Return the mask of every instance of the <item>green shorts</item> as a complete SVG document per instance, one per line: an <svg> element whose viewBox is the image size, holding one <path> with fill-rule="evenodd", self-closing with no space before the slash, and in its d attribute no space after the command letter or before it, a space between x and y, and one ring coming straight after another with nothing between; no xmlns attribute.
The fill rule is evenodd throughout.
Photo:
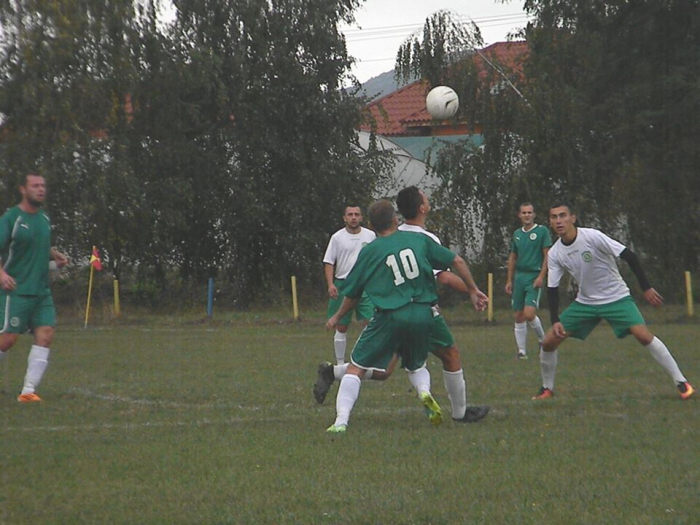
<svg viewBox="0 0 700 525"><path fill-rule="evenodd" d="M637 325L643 325L645 322L637 306L630 295L617 301L602 305L586 305L575 301L569 305L560 317L560 321L571 337L584 340L601 320L606 320L612 328L617 338L622 338L630 334L630 328Z"/></svg>
<svg viewBox="0 0 700 525"><path fill-rule="evenodd" d="M412 371L416 370L424 366L431 347L431 336L434 319L432 311L429 304L410 303L396 310L382 311L376 311L368 325L362 332L352 352L351 359L356 366L365 369L370 368L385 371L392 360L394 354L398 354L401 358L403 368Z"/></svg>
<svg viewBox="0 0 700 525"><path fill-rule="evenodd" d="M449 329L443 316L439 312L437 306L433 306L432 309L434 320L434 322L430 336L431 351L444 348L450 347L454 345L454 339Z"/></svg>
<svg viewBox="0 0 700 525"><path fill-rule="evenodd" d="M533 284L540 272L516 272L513 285L511 305L514 311L521 311L527 306L538 308L541 294L541 288L534 288Z"/></svg>
<svg viewBox="0 0 700 525"><path fill-rule="evenodd" d="M372 318L374 311L374 307L367 295L363 293L355 309L349 312L339 320L338 325L343 326L348 326L351 324L353 311L354 311L357 322L368 321ZM344 281L340 280L335 280L334 285L339 289L339 293L336 299L331 298L329 301L327 311L327 318L332 317L339 309L345 296L340 291L340 284Z"/></svg>
<svg viewBox="0 0 700 525"><path fill-rule="evenodd" d="M0 329L0 333L16 333L21 334L26 332L27 330L45 326L55 327L56 323L56 316L54 304L51 295L35 296L10 295L5 292L0 292L0 320L2 320L2 325Z"/></svg>

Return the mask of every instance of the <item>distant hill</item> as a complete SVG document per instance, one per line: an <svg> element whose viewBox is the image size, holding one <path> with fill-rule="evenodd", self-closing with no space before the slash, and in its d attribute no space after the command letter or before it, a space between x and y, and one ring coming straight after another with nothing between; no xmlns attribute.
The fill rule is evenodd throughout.
<svg viewBox="0 0 700 525"><path fill-rule="evenodd" d="M365 94L370 100L372 100L391 93L397 90L399 86L397 84L394 80L394 71L391 70L370 79L362 84L362 89L361 93Z"/></svg>

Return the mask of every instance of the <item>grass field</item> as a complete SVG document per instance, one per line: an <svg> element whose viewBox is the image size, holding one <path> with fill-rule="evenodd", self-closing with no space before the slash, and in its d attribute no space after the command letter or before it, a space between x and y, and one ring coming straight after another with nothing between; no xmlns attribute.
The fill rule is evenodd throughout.
<svg viewBox="0 0 700 525"><path fill-rule="evenodd" d="M585 343L569 341L561 348L555 398L538 404L530 399L541 383L533 338L530 361L514 360L512 326L507 320L492 325L451 323L465 363L471 402L491 404L491 415L479 424L463 425L447 421L432 429L401 370L385 383L364 383L347 435L331 438L324 430L334 420L335 385L324 405L316 405L311 394L317 364L332 357L332 335L324 332L320 315L296 324L250 314L211 323L162 318L82 330L77 323L61 325L41 392L43 404L21 405L14 400L24 373L29 338L24 337L12 351L7 370L12 393L0 396L2 414L0 476L0 524L142 523L187 524L690 524L700 523L700 396L682 402L668 376L633 339L615 340L608 326L600 326ZM651 327L670 347L690 381L700 386L699 324L663 324ZM445 409L449 408L438 363L430 360L435 395Z"/></svg>

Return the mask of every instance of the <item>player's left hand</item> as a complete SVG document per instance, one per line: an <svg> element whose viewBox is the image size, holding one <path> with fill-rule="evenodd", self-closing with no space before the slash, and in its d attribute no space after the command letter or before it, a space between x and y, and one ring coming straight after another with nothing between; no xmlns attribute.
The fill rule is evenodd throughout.
<svg viewBox="0 0 700 525"><path fill-rule="evenodd" d="M663 305L664 299L654 288L650 288L644 292L644 297L646 301L650 304L655 307L659 307Z"/></svg>
<svg viewBox="0 0 700 525"><path fill-rule="evenodd" d="M538 277L534 280L533 284L533 288L537 289L543 287L543 281L544 281L543 277Z"/></svg>

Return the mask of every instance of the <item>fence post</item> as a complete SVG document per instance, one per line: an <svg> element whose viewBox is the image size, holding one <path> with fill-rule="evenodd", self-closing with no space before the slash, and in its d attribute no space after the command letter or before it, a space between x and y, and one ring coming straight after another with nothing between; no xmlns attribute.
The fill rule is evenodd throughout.
<svg viewBox="0 0 700 525"><path fill-rule="evenodd" d="M293 317L296 322L299 318L297 296L296 277L292 275L291 280L292 295L293 307Z"/></svg>
<svg viewBox="0 0 700 525"><path fill-rule="evenodd" d="M214 286L214 278L209 278L208 283L207 306L207 317L211 318L213 315L213 308Z"/></svg>
<svg viewBox="0 0 700 525"><path fill-rule="evenodd" d="M694 314L694 310L692 288L692 284L691 275L690 271L685 271L686 296L687 306L687 315L691 318Z"/></svg>

